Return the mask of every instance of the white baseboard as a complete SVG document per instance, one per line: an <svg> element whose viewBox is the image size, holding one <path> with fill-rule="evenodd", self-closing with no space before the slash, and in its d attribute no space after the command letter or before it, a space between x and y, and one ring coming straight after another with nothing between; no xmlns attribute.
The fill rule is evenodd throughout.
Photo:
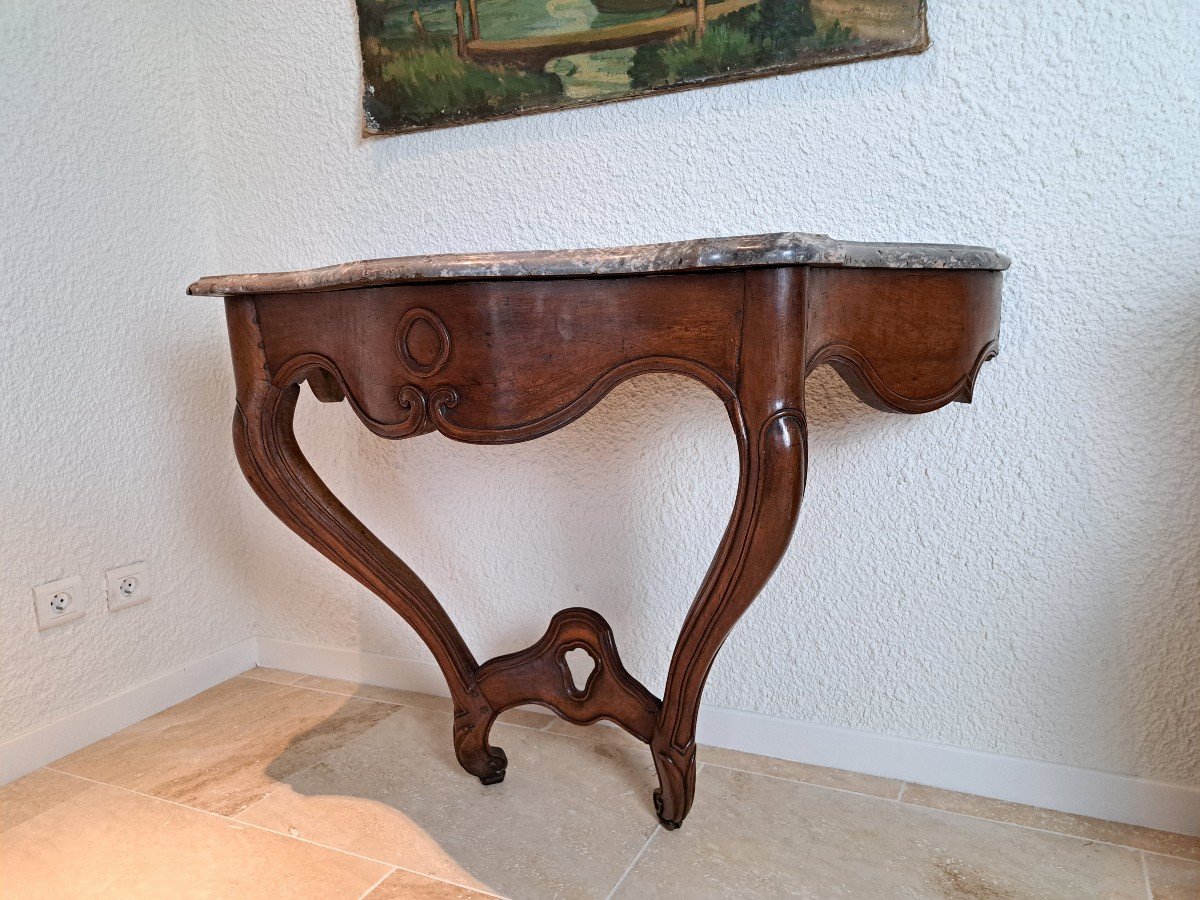
<svg viewBox="0 0 1200 900"><path fill-rule="evenodd" d="M817 765L837 768L1092 817L1192 835L1200 835L1200 786L1171 783L887 735L765 716L756 713L702 706L698 730L699 742Z"/></svg>
<svg viewBox="0 0 1200 900"><path fill-rule="evenodd" d="M35 730L0 744L0 784L4 784L193 696L254 666L257 654L256 639L249 638L73 713Z"/></svg>
<svg viewBox="0 0 1200 900"><path fill-rule="evenodd" d="M1186 834L1200 835L1200 786L1170 783L886 735L779 718L704 705L699 719L698 740L702 743L821 766L837 768L1109 820ZM432 659L405 659L351 650L313 646L259 637L259 665L445 696L448 692L440 671Z"/></svg>
<svg viewBox="0 0 1200 900"><path fill-rule="evenodd" d="M441 696L449 696L447 684L438 667L432 659L409 659L340 648L322 647L269 638L258 637L258 665L322 677L341 679Z"/></svg>

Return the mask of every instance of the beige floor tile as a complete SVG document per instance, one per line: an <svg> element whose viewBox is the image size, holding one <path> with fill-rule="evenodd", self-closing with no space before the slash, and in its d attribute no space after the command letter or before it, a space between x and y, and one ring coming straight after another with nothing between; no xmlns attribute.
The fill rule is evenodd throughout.
<svg viewBox="0 0 1200 900"><path fill-rule="evenodd" d="M453 708L449 698L422 693L317 676L304 675L296 682L297 686L394 704L449 711Z"/></svg>
<svg viewBox="0 0 1200 900"><path fill-rule="evenodd" d="M702 745L698 751L698 762L762 774L893 799L899 794L902 782L830 768L819 767L736 751ZM620 728L602 722L584 728L562 720L556 720L546 729L549 733L577 739L591 740L622 748L640 748L648 757L649 751L640 741ZM697 790L703 790L703 774L699 776Z"/></svg>
<svg viewBox="0 0 1200 900"><path fill-rule="evenodd" d="M1145 854L1153 900L1200 900L1200 863L1193 861Z"/></svg>
<svg viewBox="0 0 1200 900"><path fill-rule="evenodd" d="M830 898L985 898L1003 900L1099 897L1144 900L1146 887L1137 851L818 787L708 766L691 815L678 832L658 832L619 889L617 897L737 898L795 896Z"/></svg>
<svg viewBox="0 0 1200 900"><path fill-rule="evenodd" d="M589 726L580 726L562 719L554 717L546 732L565 737L603 743L619 748L642 747L645 753L646 745L621 728L606 721L597 722Z"/></svg>
<svg viewBox="0 0 1200 900"><path fill-rule="evenodd" d="M218 813L232 815L261 798L283 780L317 761L321 756L374 726L397 708L385 704L244 678L235 678L54 763L52 768Z"/></svg>
<svg viewBox="0 0 1200 900"><path fill-rule="evenodd" d="M225 819L103 785L95 786L0 835L0 880L4 896L27 900L176 898L358 898L388 871L387 866L259 830Z"/></svg>
<svg viewBox="0 0 1200 900"><path fill-rule="evenodd" d="M902 785L900 781L836 769L810 765L716 747L701 746L698 751L698 761L703 764L720 766L812 784L841 789L889 799L897 798Z"/></svg>
<svg viewBox="0 0 1200 900"><path fill-rule="evenodd" d="M281 684L293 684L305 676L301 674L283 670L263 667L256 667L243 673L239 677Z"/></svg>
<svg viewBox="0 0 1200 900"><path fill-rule="evenodd" d="M525 709L515 708L504 711L497 719L497 723L506 724L536 730L542 730L555 721L559 721L553 714L543 713Z"/></svg>
<svg viewBox="0 0 1200 900"><path fill-rule="evenodd" d="M386 879L367 896L372 900L484 900L494 895L478 892L404 871L398 870Z"/></svg>
<svg viewBox="0 0 1200 900"><path fill-rule="evenodd" d="M924 786L908 784L903 795L903 802L911 804L966 814L997 821L1029 826L1090 839L1125 845L1154 852L1200 861L1200 838L1129 825Z"/></svg>
<svg viewBox="0 0 1200 900"><path fill-rule="evenodd" d="M449 698L423 693L316 676L303 676L294 684L298 686L399 705L438 710L451 711L453 706ZM540 729L550 724L554 715L523 709L512 709L501 714L497 721L522 727Z"/></svg>
<svg viewBox="0 0 1200 900"><path fill-rule="evenodd" d="M459 767L452 753L450 716L444 713L399 707L393 716L335 752L244 813L244 820L389 862L464 885L518 897L604 897L656 827L649 795L655 784L649 757L639 745L633 755L601 743L561 739L547 733L500 725L493 730L492 743L508 752L509 768L505 782L486 788Z"/></svg>
<svg viewBox="0 0 1200 900"><path fill-rule="evenodd" d="M44 769L40 769L0 788L0 834L90 788L90 783L71 776Z"/></svg>

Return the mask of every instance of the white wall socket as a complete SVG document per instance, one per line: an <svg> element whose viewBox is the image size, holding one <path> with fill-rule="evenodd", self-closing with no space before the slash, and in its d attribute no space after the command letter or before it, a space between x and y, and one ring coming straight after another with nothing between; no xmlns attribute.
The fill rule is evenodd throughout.
<svg viewBox="0 0 1200 900"><path fill-rule="evenodd" d="M72 576L41 585L34 588L35 611L39 629L42 631L84 617L86 610L86 601L82 579L78 576Z"/></svg>
<svg viewBox="0 0 1200 900"><path fill-rule="evenodd" d="M145 561L107 570L105 575L108 610L114 611L147 602L151 599L151 588L148 567Z"/></svg>

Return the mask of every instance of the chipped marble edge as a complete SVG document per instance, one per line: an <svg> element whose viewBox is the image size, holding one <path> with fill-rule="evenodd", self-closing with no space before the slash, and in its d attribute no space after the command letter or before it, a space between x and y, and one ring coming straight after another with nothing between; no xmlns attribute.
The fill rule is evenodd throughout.
<svg viewBox="0 0 1200 900"><path fill-rule="evenodd" d="M602 249L413 256L362 261L284 273L241 274L204 277L189 286L187 294L198 296L296 292L383 285L404 282L447 280L579 277L788 265L860 268L1006 270L1011 261L1004 255L985 247L950 245L849 242L814 234L781 233L729 238L719 238Z"/></svg>

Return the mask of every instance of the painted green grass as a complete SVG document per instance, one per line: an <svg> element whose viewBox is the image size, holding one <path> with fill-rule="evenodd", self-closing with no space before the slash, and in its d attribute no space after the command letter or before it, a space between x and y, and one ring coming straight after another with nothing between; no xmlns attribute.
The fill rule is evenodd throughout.
<svg viewBox="0 0 1200 900"><path fill-rule="evenodd" d="M849 46L856 40L852 30L835 20L822 28L815 21L809 0L763 0L757 7L732 14L709 27L698 41L680 41L642 46L636 51L629 70L631 86L635 88L653 88L677 82L781 63L796 58L804 52Z"/></svg>
<svg viewBox="0 0 1200 900"><path fill-rule="evenodd" d="M380 48L377 63L379 76L368 102L368 113L377 120L413 126L441 124L498 115L562 96L562 82L553 73L530 73L517 70L493 70L476 65L457 57L452 40L432 37L423 42L414 42L400 50Z"/></svg>

